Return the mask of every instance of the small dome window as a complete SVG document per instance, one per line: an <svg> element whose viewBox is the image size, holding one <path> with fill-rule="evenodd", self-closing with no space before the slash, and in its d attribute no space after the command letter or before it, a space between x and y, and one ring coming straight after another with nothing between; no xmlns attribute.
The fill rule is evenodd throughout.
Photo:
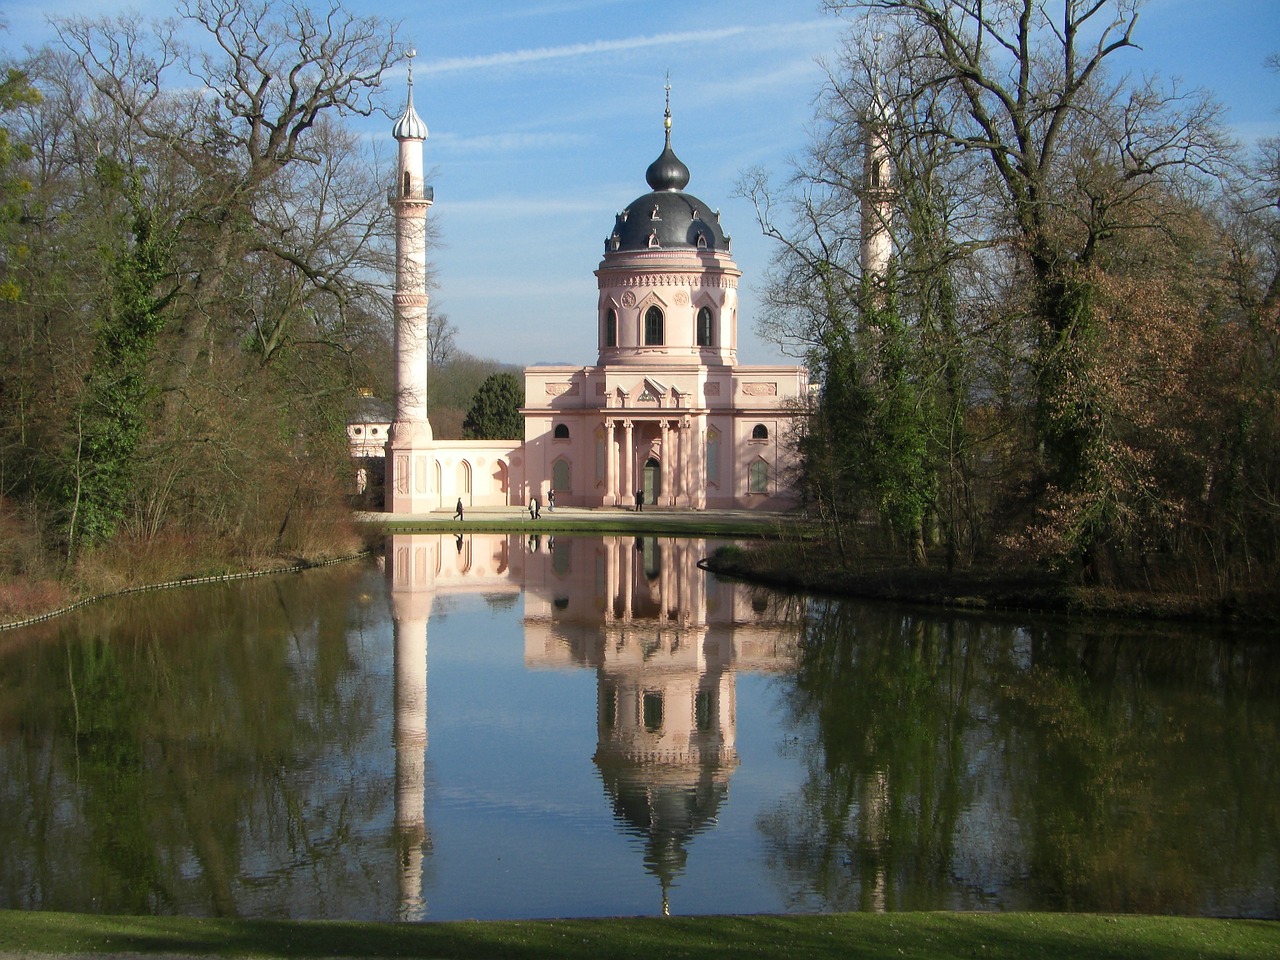
<svg viewBox="0 0 1280 960"><path fill-rule="evenodd" d="M768 440L769 436L768 428L763 424L758 424L753 428L752 435L752 440Z"/></svg>
<svg viewBox="0 0 1280 960"><path fill-rule="evenodd" d="M696 247L699 249L707 249L707 241L705 233L698 231L696 238Z"/></svg>
<svg viewBox="0 0 1280 960"><path fill-rule="evenodd" d="M648 238L648 248L655 249L660 247L660 245L656 231L651 231Z"/></svg>
<svg viewBox="0 0 1280 960"><path fill-rule="evenodd" d="M659 221L663 218L661 218L659 205L655 204L652 209L650 219L653 221Z"/></svg>
<svg viewBox="0 0 1280 960"><path fill-rule="evenodd" d="M565 423L560 423L555 426L553 433L553 439L570 439L570 432L568 427Z"/></svg>

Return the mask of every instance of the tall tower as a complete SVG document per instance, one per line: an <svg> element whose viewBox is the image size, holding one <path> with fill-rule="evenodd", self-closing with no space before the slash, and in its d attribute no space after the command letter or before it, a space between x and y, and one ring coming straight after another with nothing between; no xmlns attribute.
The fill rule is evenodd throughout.
<svg viewBox="0 0 1280 960"><path fill-rule="evenodd" d="M888 141L889 134L888 109L880 102L878 89L875 102L870 104L863 120L863 139L864 159L863 186L860 209L861 219L861 266L864 278L881 287L887 279L892 252L891 222L894 196L893 174Z"/></svg>
<svg viewBox="0 0 1280 960"><path fill-rule="evenodd" d="M396 281L393 299L395 320L395 417L391 427L386 468L387 510L394 513L422 513L437 505L438 492L433 490L432 432L427 410L428 342L428 298L426 282L426 217L433 200L433 190L423 182L423 144L429 133L413 105L412 60L416 51L409 50L408 94L405 111L392 129L398 144L397 181L388 196L396 219Z"/></svg>

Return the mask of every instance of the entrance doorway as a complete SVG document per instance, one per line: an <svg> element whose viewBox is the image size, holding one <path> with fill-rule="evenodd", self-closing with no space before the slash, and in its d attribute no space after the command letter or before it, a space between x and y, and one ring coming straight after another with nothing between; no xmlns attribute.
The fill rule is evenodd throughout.
<svg viewBox="0 0 1280 960"><path fill-rule="evenodd" d="M645 463L643 473L643 487L646 504L656 504L661 493L661 467L659 461L651 456Z"/></svg>

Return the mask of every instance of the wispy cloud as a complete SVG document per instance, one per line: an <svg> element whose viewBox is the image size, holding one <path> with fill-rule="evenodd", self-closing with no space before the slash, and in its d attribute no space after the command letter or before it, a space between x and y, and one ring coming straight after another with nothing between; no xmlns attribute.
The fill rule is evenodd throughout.
<svg viewBox="0 0 1280 960"><path fill-rule="evenodd" d="M437 148L460 152L478 152L485 153L560 149L589 146L593 139L588 135L556 132L534 133L509 132L505 133L465 136L445 134L432 141Z"/></svg>
<svg viewBox="0 0 1280 960"><path fill-rule="evenodd" d="M549 60L566 59L669 45L716 41L746 33L747 27L735 26L721 29L660 34L551 47L534 48L470 57L444 59L424 64L419 69L420 73L434 74L513 66Z"/></svg>

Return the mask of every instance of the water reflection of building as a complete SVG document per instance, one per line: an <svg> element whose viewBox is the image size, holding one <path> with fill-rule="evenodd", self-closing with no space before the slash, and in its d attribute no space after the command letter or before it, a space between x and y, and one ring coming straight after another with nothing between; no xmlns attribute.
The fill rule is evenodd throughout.
<svg viewBox="0 0 1280 960"><path fill-rule="evenodd" d="M423 869L431 838L425 824L426 686L426 627L437 595L524 593L525 664L531 668L588 667L597 671L597 747L594 761L621 828L643 841L645 867L660 881L665 911L671 886L684 869L692 839L715 822L737 763L735 681L738 670L785 670L795 661L788 633L780 629L776 612L744 586L719 581L696 566L711 550L706 541L627 537L529 537L494 535L405 534L388 537L386 555L396 641L396 820L402 918L424 918Z"/></svg>
<svg viewBox="0 0 1280 960"><path fill-rule="evenodd" d="M645 866L661 883L664 913L668 911L671 886L684 869L691 840L713 823L727 796L730 777L737 766L735 680L737 670L783 669L793 662L791 649L768 606L752 601L750 589L705 575L696 562L710 551L705 541L616 537L608 538L560 538L529 564L525 581L525 662L533 667L578 665L596 669L598 746L594 759L618 820L628 832L644 841Z"/></svg>
<svg viewBox="0 0 1280 960"><path fill-rule="evenodd" d="M399 916L401 920L422 920L426 915L423 881L424 860L432 844L425 820L425 763L427 744L427 629L435 598L442 593L518 593L521 564L512 573L512 544L520 540L503 536L392 535L386 543L386 561L394 629L394 673L395 823L398 860ZM523 557L516 549L517 562Z"/></svg>

